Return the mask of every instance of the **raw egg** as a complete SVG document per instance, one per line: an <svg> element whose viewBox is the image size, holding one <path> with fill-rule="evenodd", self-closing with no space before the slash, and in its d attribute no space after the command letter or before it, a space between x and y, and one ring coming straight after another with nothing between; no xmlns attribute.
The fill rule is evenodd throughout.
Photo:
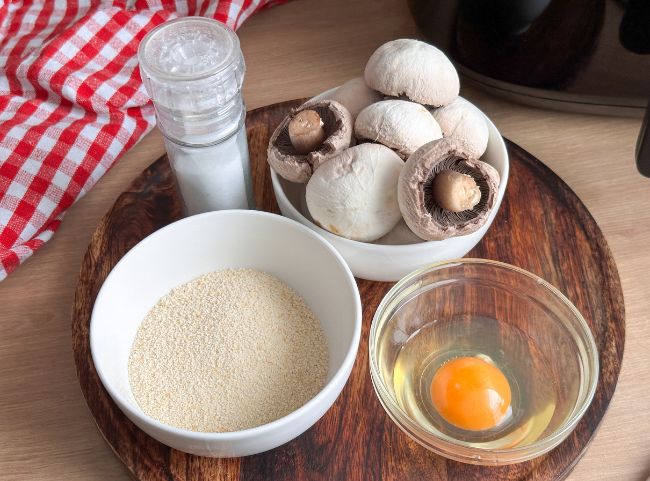
<svg viewBox="0 0 650 481"><path fill-rule="evenodd" d="M499 424L507 414L511 401L511 390L507 379L500 369L482 359L475 357L460 357L447 362L438 369L433 378L431 385L431 397L434 407L446 421L460 428L467 430L478 431L492 428Z"/></svg>

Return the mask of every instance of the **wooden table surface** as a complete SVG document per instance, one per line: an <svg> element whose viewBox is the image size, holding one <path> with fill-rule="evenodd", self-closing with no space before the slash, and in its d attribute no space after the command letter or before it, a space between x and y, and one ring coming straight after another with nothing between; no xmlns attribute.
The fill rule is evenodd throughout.
<svg viewBox="0 0 650 481"><path fill-rule="evenodd" d="M79 267L91 235L101 217L133 178L164 151L160 136L155 130L119 161L89 194L69 210L58 233L37 253L0 285L0 480L129 480L128 476L97 431L79 390L71 352L70 313ZM603 230L616 259L624 292L627 317L627 335L623 367L615 396L597 436L569 479L573 481L613 480L644 481L650 474L650 207L650 181L636 173L633 151L641 120L559 113L513 104L471 89L463 89L463 94L483 109L493 120L504 135L528 149L562 177L583 200ZM326 1L300 0L263 12L248 21L239 31L247 64L245 96L249 109L284 100L310 96L362 73L365 62L374 49L386 40L419 35L402 0Z"/></svg>

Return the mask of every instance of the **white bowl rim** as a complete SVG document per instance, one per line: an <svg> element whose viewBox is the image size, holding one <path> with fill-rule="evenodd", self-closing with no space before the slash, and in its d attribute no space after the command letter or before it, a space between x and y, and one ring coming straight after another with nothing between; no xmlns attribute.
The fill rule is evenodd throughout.
<svg viewBox="0 0 650 481"><path fill-rule="evenodd" d="M213 211L187 217L171 223L150 234L139 242L123 256L113 268L104 281L96 297L91 315L89 331L91 353L94 366L104 387L120 409L137 419L142 419L157 429L197 441L232 441L250 438L269 433L300 418L321 403L324 399L340 382L347 383L343 378L350 375L345 371L351 370L355 363L360 342L362 323L362 308L358 287L349 266L335 248L325 239L307 227L293 220L280 215L263 211L235 209L231 210ZM266 217L301 231L315 239L334 255L343 269L348 286L352 289L355 307L354 330L345 357L332 377L315 396L298 408L285 416L260 426L231 432L205 432L193 431L175 427L157 420L142 411L136 411L127 400L108 383L104 373L95 360L94 348L93 321L96 307L100 299L107 295L104 287L120 264L127 262L132 253L144 248L151 238L159 236L186 223L195 222L200 218L215 216L236 216L243 215L258 217Z"/></svg>
<svg viewBox="0 0 650 481"><path fill-rule="evenodd" d="M463 235L436 241L424 241L412 244L378 244L371 242L363 242L350 239L334 234L322 228L304 216L288 199L280 183L278 174L269 166L274 193L291 212L291 214L327 239L332 238L344 245L354 248L362 247L376 253L383 252L387 254L394 254L401 251L415 252L420 251L428 251L432 245L444 246L446 244L450 244ZM488 124L489 129L497 133L499 142L497 146L505 160L498 191L498 195L502 200L504 196L509 177L510 158L503 138L500 132L487 115L472 103L459 96L479 110ZM330 94L338 87L334 87L311 98L307 102L321 99ZM499 212L492 212L493 217Z"/></svg>

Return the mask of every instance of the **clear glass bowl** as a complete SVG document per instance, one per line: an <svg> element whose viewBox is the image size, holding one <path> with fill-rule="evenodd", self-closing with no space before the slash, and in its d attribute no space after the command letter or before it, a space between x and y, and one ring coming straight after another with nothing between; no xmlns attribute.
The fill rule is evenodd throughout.
<svg viewBox="0 0 650 481"><path fill-rule="evenodd" d="M445 457L472 464L503 465L530 460L553 449L570 434L590 404L596 389L599 368L597 348L588 325L580 313L562 293L541 278L514 266L489 260L463 259L434 264L409 274L389 291L379 306L372 322L369 343L371 379L382 406L399 428L424 447ZM513 407L510 422L501 431L477 432L464 431L428 417L416 416L403 403L401 374L395 369L398 359L408 343L432 330L430 352L425 353L415 362L432 362L453 358L455 353L478 354L491 349L494 357L504 356L505 365L514 366ZM553 389L552 409L535 413L535 389ZM526 435L520 435L523 429L518 423L527 426ZM543 425L531 421L543 419ZM520 406L514 405L518 395Z"/></svg>

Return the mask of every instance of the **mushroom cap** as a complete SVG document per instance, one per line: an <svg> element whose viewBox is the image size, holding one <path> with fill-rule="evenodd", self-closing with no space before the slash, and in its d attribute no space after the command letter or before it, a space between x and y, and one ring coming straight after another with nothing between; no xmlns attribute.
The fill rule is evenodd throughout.
<svg viewBox="0 0 650 481"><path fill-rule="evenodd" d="M309 212L316 223L331 232L350 239L366 242L374 241L391 231L401 218L401 214L397 199L397 185L400 173L404 164L397 154L383 145L366 143L345 150L321 166L312 176L306 187L306 201Z"/></svg>
<svg viewBox="0 0 650 481"><path fill-rule="evenodd" d="M406 158L421 146L429 142L442 137L442 132L438 124L429 111L420 104L404 100L385 100L372 104L361 111L354 124L355 136L359 139L366 139L380 143L395 150L402 158Z"/></svg>
<svg viewBox="0 0 650 481"><path fill-rule="evenodd" d="M414 233L425 240L440 240L451 237L469 234L479 229L486 222L490 212L494 206L500 180L498 172L491 165L471 157L465 144L453 138L444 138L426 144L416 151L406 162L400 176L398 188L398 200L404 220ZM432 182L436 174L447 169L470 175L476 181L481 193L481 199L473 209L460 212L451 212L442 209L433 202L431 190Z"/></svg>
<svg viewBox="0 0 650 481"><path fill-rule="evenodd" d="M338 102L347 108L354 120L359 112L368 106L383 99L383 95L367 86L363 77L357 77L348 81L336 89L329 97L330 99Z"/></svg>
<svg viewBox="0 0 650 481"><path fill-rule="evenodd" d="M464 142L473 158L480 158L484 153L487 147L489 138L489 132L487 123L484 116L481 111L465 99L458 97L453 102L446 106L438 108L432 111L432 114L440 126L444 137L449 137L457 139Z"/></svg>
<svg viewBox="0 0 650 481"><path fill-rule="evenodd" d="M412 39L397 39L381 45L371 56L366 66L364 76L366 82L369 87L390 96L398 96L405 95L410 99L419 103L434 106L442 106L451 103L459 94L460 82L456 70L451 62L442 51L427 43Z"/></svg>
<svg viewBox="0 0 650 481"><path fill-rule="evenodd" d="M317 168L323 163L350 145L352 139L353 125L353 120L348 110L338 102L330 100L323 100L315 102L309 102L292 111L278 126L270 138L267 154L268 161L272 168L282 177L290 181L300 183L306 183ZM296 114L307 109L316 111L322 119L326 137L318 150L305 154L299 154L291 143L288 130L289 123Z"/></svg>

